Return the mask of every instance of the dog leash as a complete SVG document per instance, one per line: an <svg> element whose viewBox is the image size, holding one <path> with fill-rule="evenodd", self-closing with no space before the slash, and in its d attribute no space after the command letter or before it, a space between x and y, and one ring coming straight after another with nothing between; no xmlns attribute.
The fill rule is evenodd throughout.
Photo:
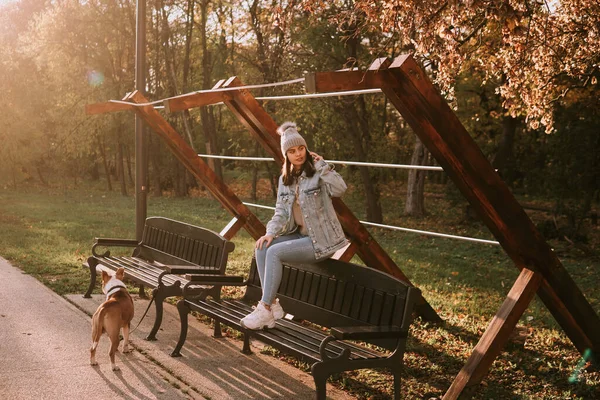
<svg viewBox="0 0 600 400"><path fill-rule="evenodd" d="M145 311L140 320L136 326L133 330L130 330L130 334L134 332L140 325L143 320L147 314L155 298L155 296L153 295Z"/></svg>

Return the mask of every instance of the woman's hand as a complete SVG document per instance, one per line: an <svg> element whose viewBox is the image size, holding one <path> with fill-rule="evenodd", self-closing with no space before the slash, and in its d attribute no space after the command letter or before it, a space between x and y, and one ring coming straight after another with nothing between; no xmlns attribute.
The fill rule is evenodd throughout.
<svg viewBox="0 0 600 400"><path fill-rule="evenodd" d="M310 152L310 153L313 158L313 160L315 163L323 159L321 156L314 152Z"/></svg>
<svg viewBox="0 0 600 400"><path fill-rule="evenodd" d="M255 246L256 249L262 249L264 244L265 249L267 247L268 247L273 240L275 238L271 235L264 235L257 240Z"/></svg>

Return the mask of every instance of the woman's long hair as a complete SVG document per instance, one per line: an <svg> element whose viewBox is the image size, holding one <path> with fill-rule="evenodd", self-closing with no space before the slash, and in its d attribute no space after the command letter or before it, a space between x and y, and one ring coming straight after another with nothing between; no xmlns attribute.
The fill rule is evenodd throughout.
<svg viewBox="0 0 600 400"><path fill-rule="evenodd" d="M312 156L306 148L306 159L302 165L301 170L297 173L293 173L293 165L285 154L284 158L284 163L282 167L282 180L284 185L288 186L292 184L302 172L305 172L306 176L311 177L315 175L316 169L314 165L314 161Z"/></svg>

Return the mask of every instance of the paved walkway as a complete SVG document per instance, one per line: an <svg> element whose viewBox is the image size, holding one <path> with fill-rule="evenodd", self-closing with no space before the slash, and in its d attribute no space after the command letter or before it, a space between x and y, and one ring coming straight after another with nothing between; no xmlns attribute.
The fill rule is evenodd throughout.
<svg viewBox="0 0 600 400"><path fill-rule="evenodd" d="M0 257L0 277L2 281L0 296L0 399L84 399L88 400L131 399L314 399L314 384L311 376L275 358L260 353L260 348L253 346L254 354L249 356L240 353L241 341L233 338L214 339L208 326L191 318L187 341L180 358L173 358L168 355L176 343L179 331L179 322L175 307L166 304L163 323L156 342L148 342L143 339L150 330L153 320L153 307L132 337L133 352L125 355L118 353L116 362L122 371L112 372L108 355L109 339L103 335L96 357L100 365L96 367L89 366L89 351L91 331L91 315L105 298L101 295L94 295L92 299L84 299L80 294L61 297ZM147 305L147 301L134 296L136 315L132 326L136 326ZM345 400L353 397L329 386L328 398Z"/></svg>

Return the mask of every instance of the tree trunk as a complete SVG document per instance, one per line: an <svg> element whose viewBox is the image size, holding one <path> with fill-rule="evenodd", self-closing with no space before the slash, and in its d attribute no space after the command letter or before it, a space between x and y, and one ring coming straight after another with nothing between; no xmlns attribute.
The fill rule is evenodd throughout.
<svg viewBox="0 0 600 400"><path fill-rule="evenodd" d="M200 4L201 10L200 29L202 52L202 72L203 80L202 89L211 89L211 76L212 72L211 63L211 54L208 49L206 26L207 22L208 6L211 0L202 0ZM206 150L208 154L220 154L217 137L213 107L202 107L200 111L201 121L206 143ZM222 173L221 160L217 159L213 159L209 164L218 177L222 179Z"/></svg>
<svg viewBox="0 0 600 400"><path fill-rule="evenodd" d="M187 170L177 159L173 159L176 164L176 178L175 193L177 197L184 197L188 195L187 186Z"/></svg>
<svg viewBox="0 0 600 400"><path fill-rule="evenodd" d="M112 192L113 188L112 189L112 184L110 170L106 154L105 143L101 140L100 136L97 136L98 146L101 154L103 166L105 171L105 175L107 180L107 188L109 192Z"/></svg>
<svg viewBox="0 0 600 400"><path fill-rule="evenodd" d="M99 165L97 161L97 154L94 150L89 156L90 161L91 165L89 172L90 174L90 179L94 181L98 181L100 178L100 172Z"/></svg>
<svg viewBox="0 0 600 400"><path fill-rule="evenodd" d="M13 163L13 166L11 168L11 172L13 184L13 189L16 189L17 187L16 173L16 169Z"/></svg>
<svg viewBox="0 0 600 400"><path fill-rule="evenodd" d="M192 45L195 8L195 0L188 0L188 6L186 18L186 28L185 51L183 65L182 89L183 93L187 93L189 85L189 80L191 64L190 59ZM192 133L193 131L193 121L191 116L189 110L184 110L181 114L181 116L186 134L188 138L190 146L194 149L196 149Z"/></svg>
<svg viewBox="0 0 600 400"><path fill-rule="evenodd" d="M344 113L349 117L345 119L348 123L349 129L352 134L352 140L355 154L361 162L367 161L367 152L370 147L371 137L371 130L369 124L369 114L363 96L359 96L354 99L348 98L343 103L345 102ZM378 187L378 170L370 171L368 167L359 167L366 198L367 214L367 220L372 222L379 223L383 223L383 214L380 202L380 195ZM358 59L358 50L361 38L356 25L353 24L345 28L354 33L346 42L347 50L347 58L349 62L356 62Z"/></svg>
<svg viewBox="0 0 600 400"><path fill-rule="evenodd" d="M344 119L347 123L348 131L351 135L351 140L355 156L358 160L363 162L367 161L367 154L363 142L363 137L367 143L369 128L367 122L366 110L359 105L362 111L360 116L356 108L355 101L361 101L349 99L344 101L342 105L336 107L340 115L344 116ZM380 202L380 194L377 185L378 180L375 172L370 171L368 167L357 167L360 173L366 199L366 206L367 220L372 222L379 223L383 222L383 217L382 208Z"/></svg>
<svg viewBox="0 0 600 400"><path fill-rule="evenodd" d="M42 185L47 186L49 186L47 181L46 180L43 175L43 166L38 163L38 165L36 165L36 170L38 174L38 176Z"/></svg>
<svg viewBox="0 0 600 400"><path fill-rule="evenodd" d="M169 24L169 17L166 12L163 0L156 6L159 6L162 13L162 41L165 58L165 66L167 70L167 76L171 87L170 94L175 95L180 94L178 89L177 78L174 62L175 56L171 51L170 38L171 40L171 30ZM192 148L195 148L193 138L191 132L192 130L189 112L181 114L184 131L189 143ZM186 51L190 51L189 50L186 42ZM190 11L193 13L193 6ZM191 35L188 39L191 40Z"/></svg>
<svg viewBox="0 0 600 400"><path fill-rule="evenodd" d="M421 216L425 215L424 195L424 186L426 171L423 170L411 169L409 173L407 187L407 195L405 209L405 214L413 216ZM411 161L411 165L427 165L428 153L420 139L415 134L415 145Z"/></svg>
<svg viewBox="0 0 600 400"><path fill-rule="evenodd" d="M129 181L130 186L134 186L134 176L132 170L131 152L129 146L125 145L124 144L125 152L127 169Z"/></svg>
<svg viewBox="0 0 600 400"><path fill-rule="evenodd" d="M118 144L117 161L117 168L118 178L120 182L121 189L121 193L123 196L127 196L127 187L125 174L124 167L124 162L123 145L119 140Z"/></svg>
<svg viewBox="0 0 600 400"><path fill-rule="evenodd" d="M187 92L189 82L190 64L190 57L192 44L193 32L195 10L194 8L195 4L195 0L188 0L188 6L186 14L186 28L185 51L183 65L183 91Z"/></svg>
<svg viewBox="0 0 600 400"><path fill-rule="evenodd" d="M258 174L259 166L257 162L254 162L252 166L252 178L251 195L251 199L254 201L258 200L257 199L257 192L258 178ZM259 151L259 146L260 146L258 142L256 142L255 145L255 149L254 153L256 157L258 157Z"/></svg>
<svg viewBox="0 0 600 400"><path fill-rule="evenodd" d="M234 20L235 22L234 10L232 6L230 13L230 17L232 29L231 34L231 41L230 45L231 49L230 53L231 67L231 75L235 76L236 74L236 62L235 62L237 58L235 56L236 47L235 38L236 31L235 30L235 25Z"/></svg>
<svg viewBox="0 0 600 400"><path fill-rule="evenodd" d="M156 143L157 141L155 136L148 136L148 160L150 164L151 168L151 172L148 177L151 182L150 189L154 197L161 197L163 188L162 186L160 170L160 143Z"/></svg>
<svg viewBox="0 0 600 400"><path fill-rule="evenodd" d="M498 147L498 149L492 161L492 166L500 171L499 173L509 185L512 183L514 176L514 139L518 122L518 120L508 115L504 115L502 122L502 137ZM505 84L508 79L505 74L501 74L501 84Z"/></svg>
<svg viewBox="0 0 600 400"><path fill-rule="evenodd" d="M502 136L496 153L492 162L493 167L499 170L500 174L509 177L515 174L513 170L512 171L514 156L514 140L518 123L517 119L510 116L505 116L502 121Z"/></svg>
<svg viewBox="0 0 600 400"><path fill-rule="evenodd" d="M268 175L271 188L272 196L275 199L277 199L278 183L279 179L278 176L273 173L271 168L267 165L266 168Z"/></svg>
<svg viewBox="0 0 600 400"><path fill-rule="evenodd" d="M367 214L367 220L376 223L382 223L383 219L379 192L376 187L376 180L371 175L369 167L364 167L358 167L363 183L366 198ZM366 161L366 157L362 147L360 139L357 134L356 129L351 129L353 136L353 142L355 153L360 161Z"/></svg>

